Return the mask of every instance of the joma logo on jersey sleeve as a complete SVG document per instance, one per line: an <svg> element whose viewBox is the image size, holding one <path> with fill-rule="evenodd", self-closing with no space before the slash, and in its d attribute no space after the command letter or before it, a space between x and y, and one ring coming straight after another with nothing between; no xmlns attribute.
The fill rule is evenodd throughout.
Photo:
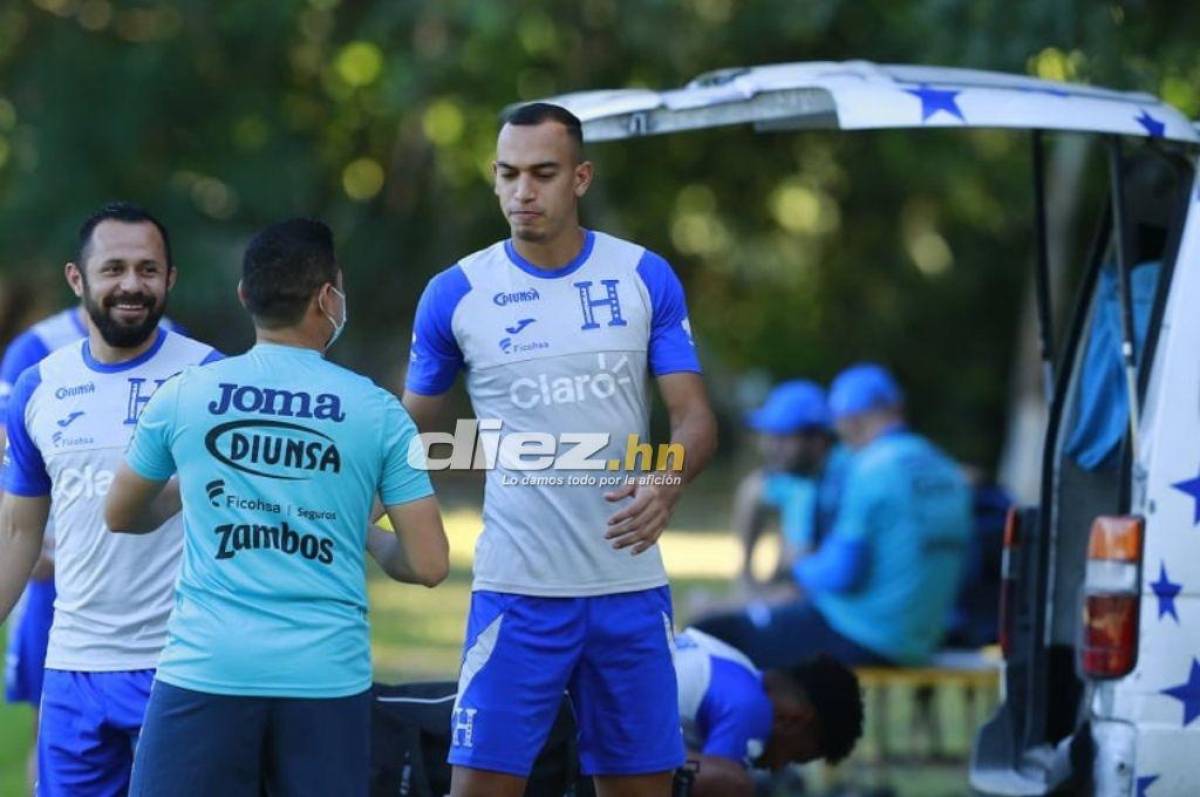
<svg viewBox="0 0 1200 797"><path fill-rule="evenodd" d="M240 471L254 475L283 480L301 480L309 478L313 472L340 473L341 465L340 453L332 438L318 431L287 422L250 419L233 421L213 427L205 436L205 447L217 460Z"/></svg>
<svg viewBox="0 0 1200 797"><path fill-rule="evenodd" d="M327 393L312 395L306 392L238 385L229 383L219 383L220 397L208 404L208 411L216 416L226 414L231 408L236 411L286 417L311 418L340 422L345 420L345 414L342 410L339 396Z"/></svg>

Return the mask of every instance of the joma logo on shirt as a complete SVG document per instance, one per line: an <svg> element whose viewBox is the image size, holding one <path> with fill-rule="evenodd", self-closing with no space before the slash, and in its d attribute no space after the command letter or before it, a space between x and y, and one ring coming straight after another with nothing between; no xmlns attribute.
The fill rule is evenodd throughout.
<svg viewBox="0 0 1200 797"><path fill-rule="evenodd" d="M290 555L299 554L308 560L315 560L327 565L333 563L333 549L334 543L333 539L297 532L285 522L279 527L255 524L225 524L215 527L214 532L220 536L216 559L233 559L239 551L271 549Z"/></svg>
<svg viewBox="0 0 1200 797"><path fill-rule="evenodd" d="M231 409L242 412L289 417L325 419L337 422L344 421L346 417L340 406L340 397L327 393L318 394L314 397L306 392L238 385L229 383L219 383L221 394L218 399L208 404L209 412L216 415L224 415Z"/></svg>

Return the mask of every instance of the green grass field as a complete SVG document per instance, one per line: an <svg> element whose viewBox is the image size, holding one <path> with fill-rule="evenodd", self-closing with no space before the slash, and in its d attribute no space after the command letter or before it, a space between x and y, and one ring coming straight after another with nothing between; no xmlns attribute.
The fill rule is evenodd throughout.
<svg viewBox="0 0 1200 797"><path fill-rule="evenodd" d="M30 744L31 734L32 713L29 706L0 703L0 795L15 797L24 794L25 774L25 756ZM0 646L7 638L5 627L0 627Z"/></svg>
<svg viewBox="0 0 1200 797"><path fill-rule="evenodd" d="M433 590L397 584L373 570L369 580L373 655L377 680L388 681L455 678L469 600L470 562L479 525L479 513L467 504L447 511L447 530L451 540L452 573L447 582ZM727 587L739 560L731 535L717 525L724 522L725 515L701 496L680 509L681 525L685 530L668 532L660 543L670 574L679 623L687 623L685 608L697 590L720 595ZM884 781L897 789L897 794L930 797L966 794L965 755L973 730L965 727L960 696L951 691L938 697L947 748L962 758L946 766L893 768L883 776L870 763L870 745L865 741L853 758L834 772L817 771L814 776L823 783L846 782L869 784ZM29 739L29 711L27 706L0 706L0 796L21 795L23 787L23 762ZM911 701L905 692L890 695L891 739L907 740Z"/></svg>

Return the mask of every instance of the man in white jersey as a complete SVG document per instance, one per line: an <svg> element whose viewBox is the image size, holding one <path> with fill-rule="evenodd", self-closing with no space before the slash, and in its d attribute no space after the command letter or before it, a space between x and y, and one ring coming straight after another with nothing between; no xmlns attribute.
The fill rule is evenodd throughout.
<svg viewBox="0 0 1200 797"><path fill-rule="evenodd" d="M53 526L48 524L44 536L43 553L33 571L25 591L10 615L8 647L5 652L5 699L14 703L26 702L33 706L34 745L36 745L37 709L40 704L46 654L53 617L53 605L55 598L53 563ZM80 303L37 322L14 338L6 349L0 364L0 449L5 438L4 424L13 387L21 373L59 348L87 337L86 308ZM36 778L36 756L31 748L28 765L31 790ZM183 332L164 315L159 324L170 330Z"/></svg>
<svg viewBox="0 0 1200 797"><path fill-rule="evenodd" d="M220 358L210 347L164 329L158 324L176 276L164 227L146 211L125 203L113 203L89 218L81 228L78 256L66 266L66 278L87 312L88 336L49 355L18 378L8 404L3 504L0 508L0 620L8 615L38 557L48 519L55 528L57 606L46 659L38 744L39 795L117 795L127 788L131 763L157 658L164 642L181 547L181 530L177 517L153 538L125 538L110 534L103 522L104 499L140 412L158 387L185 367Z"/></svg>
<svg viewBox="0 0 1200 797"><path fill-rule="evenodd" d="M483 531L475 555L473 593L452 732L453 795L518 796L567 689L579 721L582 771L595 776L600 795L666 795L673 770L684 762L671 653L672 604L657 542L686 483L704 467L715 444L716 432L689 329L682 286L664 259L640 246L579 226L578 203L592 181L593 165L583 159L580 121L562 107L539 103L522 107L509 116L499 135L494 185L513 237L467 257L429 282L418 307L404 403L421 427L427 428L461 369L478 419L502 423L500 447L517 433L557 433L561 443L581 433L608 435L608 444L587 453L609 461L625 456L628 437L645 437L649 421L648 376L654 376L670 417L671 441L686 451L682 481L648 480L598 487L595 470L550 470L555 479L521 480L530 474L504 459L486 475Z"/></svg>
<svg viewBox="0 0 1200 797"><path fill-rule="evenodd" d="M752 797L754 784L749 768L778 770L792 763L805 763L822 757L832 765L849 755L862 732L863 714L861 690L853 671L824 654L792 667L760 671L742 652L698 630L690 627L677 635L675 663L678 681L680 711L689 760L699 763L690 793L694 797Z"/></svg>

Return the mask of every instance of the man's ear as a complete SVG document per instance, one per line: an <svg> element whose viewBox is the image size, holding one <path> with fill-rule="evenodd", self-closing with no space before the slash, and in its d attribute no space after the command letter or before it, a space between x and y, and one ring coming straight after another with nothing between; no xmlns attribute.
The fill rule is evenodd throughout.
<svg viewBox="0 0 1200 797"><path fill-rule="evenodd" d="M332 289L337 288L332 282L326 282L313 294L312 301L312 305L318 313L324 316L329 314L326 308L331 300L326 298L332 293Z"/></svg>
<svg viewBox="0 0 1200 797"><path fill-rule="evenodd" d="M73 262L68 262L65 266L64 271L64 275L75 296L81 299L84 295L83 275L79 267Z"/></svg>
<svg viewBox="0 0 1200 797"><path fill-rule="evenodd" d="M239 279L236 289L237 297L242 306L246 309L247 303L244 290L243 282Z"/></svg>
<svg viewBox="0 0 1200 797"><path fill-rule="evenodd" d="M582 198L586 193L594 177L594 167L591 161L584 161L575 167L574 177L575 177L574 193L578 198Z"/></svg>
<svg viewBox="0 0 1200 797"><path fill-rule="evenodd" d="M168 293L172 290L177 280L178 274L177 269L173 267L168 267L167 285L166 286Z"/></svg>

